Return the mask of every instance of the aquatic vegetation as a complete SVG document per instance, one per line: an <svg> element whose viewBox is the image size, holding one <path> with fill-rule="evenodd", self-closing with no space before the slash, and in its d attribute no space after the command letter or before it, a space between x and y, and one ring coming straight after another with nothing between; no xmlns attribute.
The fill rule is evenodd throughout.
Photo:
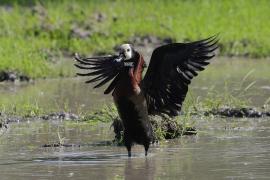
<svg viewBox="0 0 270 180"><path fill-rule="evenodd" d="M104 107L97 111L95 111L85 114L81 120L82 121L101 122L112 122L113 120L118 119L118 113L116 107L113 105L104 105Z"/></svg>
<svg viewBox="0 0 270 180"><path fill-rule="evenodd" d="M148 116L150 117L150 121L152 125L154 133L154 139L157 140L172 139L178 137L182 135L192 134L196 134L196 132L195 128L191 127L187 118L188 115L184 115L187 117L179 116L181 117L171 118L164 114L159 115L161 116ZM99 110L91 112L87 114L78 121L85 122L93 123L102 122L111 123L111 127L113 128L115 134L115 138L114 142L117 144L122 144L123 136L123 130L122 123L118 115L117 109L116 109L115 105L111 104L112 105L107 105L102 108Z"/></svg>
<svg viewBox="0 0 270 180"><path fill-rule="evenodd" d="M185 100L184 108L184 112L192 112L197 114L201 112L202 114L205 112L214 111L212 110L217 111L220 109L226 108L233 109L231 108L239 109L246 108L252 106L251 100L249 98L251 94L250 89L255 85L256 81L251 81L251 83L249 78L254 71L250 71L245 75L244 75L241 81L235 82L230 82L229 86L229 82L225 81L224 84L221 89L217 90L214 87L208 90L206 95L203 97L199 96L195 97L194 98L192 92L189 92L188 95L186 102Z"/></svg>
<svg viewBox="0 0 270 180"><path fill-rule="evenodd" d="M181 115L174 118L170 118L170 117L164 114L153 116L149 116L153 128L155 140L158 141L168 139L173 139L179 137L183 135L191 135L196 134L194 119L203 118L211 115L227 117L263 117L270 116L270 112L267 108L263 109L250 108L246 106L243 106L244 102L240 103L232 104L232 108L226 105L221 103L209 103L210 100L208 96L205 103L204 101L199 101L193 104L186 105L191 102L185 103L183 111ZM102 122L111 123L114 131L115 135L114 143L118 145L123 145L123 130L122 123L118 115L116 107L113 104L104 106L105 107L100 110L92 112L85 116L80 121L92 123ZM241 102L241 100L237 100L233 101L229 100L223 103L232 102Z"/></svg>
<svg viewBox="0 0 270 180"><path fill-rule="evenodd" d="M45 116L49 118L53 116L65 116L54 112L67 112L76 114L80 117L82 117L81 120L88 121L110 122L110 120L119 116L114 106L107 105L102 108L99 108L94 111L90 111L85 108L83 110L81 105L76 103L74 109L74 103L70 103L66 100L62 101L55 101L54 97L60 94L53 92L66 86L70 88L74 85L69 81L59 86L47 88L49 84L56 84L60 81L52 82L47 83L40 83L45 87L37 88L31 88L32 85L27 85L31 87L25 89L21 92L16 94L4 93L1 98L0 112L3 114L26 117ZM254 101L250 102L250 97L256 97L256 94L251 94L254 87L253 79L244 78L243 76L242 81L230 82L230 85L226 82L218 86L209 87L206 94L200 95L193 93L193 87L189 91L183 106L182 111L184 114L188 113L192 114L203 115L204 112L227 107L232 108L241 108L254 107ZM41 99L39 93L45 90L50 97L48 101ZM258 108L263 107L261 106L269 107L270 99L266 97L265 99ZM85 93L88 89L85 91L79 92L75 94ZM69 92L64 94L65 95L71 94ZM75 98L72 98L68 101L71 101ZM65 85L71 83L70 86ZM60 96L62 100L64 97Z"/></svg>
<svg viewBox="0 0 270 180"><path fill-rule="evenodd" d="M21 104L11 104L13 105L7 104L2 104L0 108L0 112L3 114L10 115L12 116L13 115L24 117L33 117L45 114L47 111L44 109L40 107L38 103L33 104L28 102L25 102Z"/></svg>

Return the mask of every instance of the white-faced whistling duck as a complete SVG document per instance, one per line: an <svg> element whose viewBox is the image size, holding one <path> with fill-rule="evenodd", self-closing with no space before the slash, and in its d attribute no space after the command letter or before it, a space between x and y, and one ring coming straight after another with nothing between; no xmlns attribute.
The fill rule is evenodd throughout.
<svg viewBox="0 0 270 180"><path fill-rule="evenodd" d="M146 157L149 146L153 139L153 132L148 115L154 115L164 113L171 116L178 116L187 93L189 84L194 76L197 76L198 72L204 70L204 67L209 64L209 60L215 56L215 51L218 47L218 40L216 35L209 38L189 43L173 43L161 46L157 48L153 51L147 71L142 80L142 74L146 65L142 55L129 44L124 44L120 46L118 55L86 58L82 58L77 55L74 56L78 63L74 65L81 69L90 71L86 73L76 73L81 76L93 76L93 78L85 82L90 83L98 82L93 88L97 88L110 81L112 81L103 94L108 94L112 92L113 99L123 124L124 132L124 143L128 152L128 156L131 156L131 148L134 143L144 145Z"/></svg>

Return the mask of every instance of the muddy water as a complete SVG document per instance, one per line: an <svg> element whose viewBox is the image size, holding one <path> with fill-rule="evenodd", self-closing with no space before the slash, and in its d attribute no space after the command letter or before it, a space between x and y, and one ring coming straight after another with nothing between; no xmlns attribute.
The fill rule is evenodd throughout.
<svg viewBox="0 0 270 180"><path fill-rule="evenodd" d="M250 179L269 179L270 175L269 169L270 165L270 119L217 119L211 120L204 119L196 121L199 132L197 136L191 136L169 141L151 147L149 156L145 159L142 147L136 145L133 149L133 158L128 158L124 147L106 146L103 141L112 140L112 133L109 129L108 125L100 124L95 125L70 123L57 121L51 122L39 122L11 124L8 132L4 135L0 137L0 168L1 180L16 180L23 179L27 180L46 179L136 179ZM40 146L45 143L52 143L58 141L58 132L65 142L81 146L68 147L64 148L44 148Z"/></svg>

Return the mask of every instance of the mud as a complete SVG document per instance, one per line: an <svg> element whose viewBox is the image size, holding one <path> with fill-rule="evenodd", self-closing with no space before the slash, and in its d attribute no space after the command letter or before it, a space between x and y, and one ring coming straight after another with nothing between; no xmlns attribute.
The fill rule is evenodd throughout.
<svg viewBox="0 0 270 180"><path fill-rule="evenodd" d="M0 113L0 127L2 127L10 123L25 122L27 121L32 122L39 120L47 120L45 121L52 120L71 120L76 121L74 120L79 120L82 118L77 115L72 113L64 112L58 112L54 113L51 113L46 115L36 116L24 115L26 116L9 115L3 114L5 113Z"/></svg>
<svg viewBox="0 0 270 180"><path fill-rule="evenodd" d="M112 122L111 129L112 127L115 135L114 140L106 143L106 145L123 145L123 128L122 123L120 119L115 112L111 109L112 110L103 110L95 112L90 115L86 116L80 116L72 113L66 112L59 112L51 113L46 115L38 116L13 116L0 113L0 135L7 129L9 123L22 122L34 122L38 120L51 121L49 120L56 121L87 121L92 122L94 121L108 123ZM161 140L174 139L184 135L193 135L198 134L195 127L186 126L179 120L185 118L181 116L175 118L171 118L164 114L160 115L150 116L150 121L152 125L154 133L154 142L157 142ZM246 108L235 108L223 107L225 108L215 109L201 113L202 112L193 114L196 116L199 114L207 116L214 115L212 116L223 117L248 118L257 118L270 117L270 111L268 111L268 108L262 108L260 109L252 107ZM60 142L53 142L55 143L41 145L44 147L79 147L83 144L67 144Z"/></svg>
<svg viewBox="0 0 270 180"><path fill-rule="evenodd" d="M64 112L55 112L57 113L53 113L46 115L41 116L40 118L44 120L77 120L81 118L77 115L72 113Z"/></svg>
<svg viewBox="0 0 270 180"><path fill-rule="evenodd" d="M0 82L6 81L13 82L20 81L20 82L24 81L25 82L29 82L33 81L30 77L21 73L14 71L10 71L6 70L4 71L0 71Z"/></svg>
<svg viewBox="0 0 270 180"><path fill-rule="evenodd" d="M64 144L59 142L57 143L45 144L40 147L46 147L44 148L49 147L80 147L80 145L72 144Z"/></svg>
<svg viewBox="0 0 270 180"><path fill-rule="evenodd" d="M226 108L214 109L210 111L205 112L204 115L208 116L209 115L221 116L226 117L230 117L245 118L243 117L252 118L259 118L263 117L270 116L270 111L269 111L265 109L261 109L261 110L257 108L252 107L236 108L224 107Z"/></svg>

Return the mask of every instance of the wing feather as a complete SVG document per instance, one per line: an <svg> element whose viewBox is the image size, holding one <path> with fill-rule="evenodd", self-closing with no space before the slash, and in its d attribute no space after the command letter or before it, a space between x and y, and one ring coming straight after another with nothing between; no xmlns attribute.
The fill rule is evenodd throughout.
<svg viewBox="0 0 270 180"><path fill-rule="evenodd" d="M189 43L174 43L162 46L155 49L152 54L149 66L141 85L145 94L146 99L148 107L149 114L154 114L165 113L171 116L177 115L180 111L188 90L188 86L193 78L198 75L198 72L204 70L207 65L209 64L209 60L215 56L215 51L218 47L218 40L217 36L214 36L201 40Z"/></svg>
<svg viewBox="0 0 270 180"><path fill-rule="evenodd" d="M124 65L122 61L115 61L115 59L119 56L104 56L98 57L82 58L77 54L76 53L75 58L77 64L74 64L77 68L85 70L88 70L88 72L82 73L77 73L77 75L82 76L87 76L92 77L91 79L86 81L85 83L92 83L97 82L97 84L93 87L96 88L100 87L112 80L111 84L108 87L103 94L107 94L111 92L115 87L119 78L119 73L124 67Z"/></svg>

